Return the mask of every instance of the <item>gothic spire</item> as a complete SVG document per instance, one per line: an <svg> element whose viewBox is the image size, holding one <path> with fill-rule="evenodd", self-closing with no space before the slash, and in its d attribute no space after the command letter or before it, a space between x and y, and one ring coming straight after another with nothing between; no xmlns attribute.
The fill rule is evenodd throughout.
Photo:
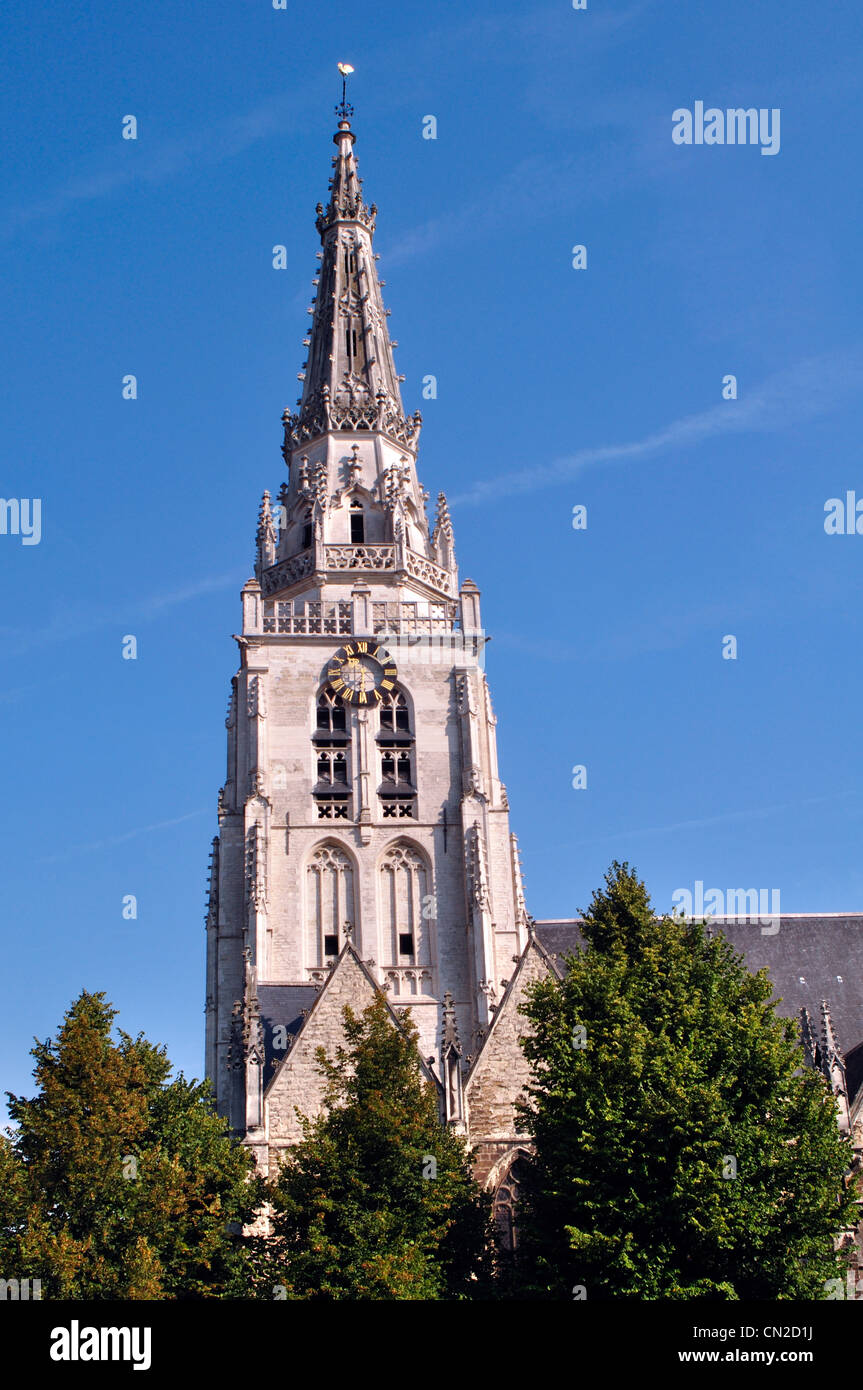
<svg viewBox="0 0 863 1390"><path fill-rule="evenodd" d="M308 309L314 318L309 337L303 341L309 352L301 375L303 389L297 414L285 411L285 453L331 430L381 431L415 454L421 420L420 414L405 418L384 306L372 246L377 208L366 204L353 149L355 137L350 124L348 107L343 100L334 141L337 147L326 208L318 203L316 226L321 239L320 266L313 282L318 294Z"/></svg>

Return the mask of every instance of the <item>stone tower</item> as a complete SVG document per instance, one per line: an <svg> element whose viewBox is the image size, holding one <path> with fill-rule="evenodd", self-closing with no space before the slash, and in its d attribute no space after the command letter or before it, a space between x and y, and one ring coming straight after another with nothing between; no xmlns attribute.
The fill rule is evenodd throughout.
<svg viewBox="0 0 863 1390"><path fill-rule="evenodd" d="M227 776L219 797L219 834L213 843L207 928L206 1066L221 1110L256 1153L263 1170L297 1135L294 1105L311 1114L320 1100L313 1047L336 1038L343 1003L363 1007L376 985L384 988L394 1012L409 1004L441 1099L441 1120L467 1129L464 1068L483 1046L506 984L530 942L517 851L497 762L495 721L484 671L479 591L471 579L459 584L452 525L443 493L430 529L416 466L421 417L404 413L373 246L376 208L364 201L347 106L341 105L327 206L318 205L316 225L321 244L298 409L284 411L284 458L289 472L274 501L265 491L258 520L255 575L242 590L240 660L227 715Z"/></svg>

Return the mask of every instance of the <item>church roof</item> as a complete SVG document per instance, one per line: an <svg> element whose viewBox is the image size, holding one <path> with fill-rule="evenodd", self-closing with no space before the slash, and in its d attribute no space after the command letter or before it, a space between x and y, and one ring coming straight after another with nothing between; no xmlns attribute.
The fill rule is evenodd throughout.
<svg viewBox="0 0 863 1390"><path fill-rule="evenodd" d="M798 1018L803 1007L820 1019L822 999L827 1001L840 1046L847 1057L863 1040L863 914L784 914L779 917L779 930L773 932L747 920L710 919L713 929L721 929L734 948L744 956L747 967L753 972L766 967L773 985L780 1015ZM536 921L535 932L560 969L565 954L578 951L584 944L578 919ZM857 1065L863 1081L863 1057Z"/></svg>
<svg viewBox="0 0 863 1390"><path fill-rule="evenodd" d="M278 1063L285 1054L285 1049L276 1050L274 1045L276 1027L283 1026L289 1036L295 1036L300 1030L319 993L315 985L264 984L258 986L265 1050L265 1087L271 1078Z"/></svg>

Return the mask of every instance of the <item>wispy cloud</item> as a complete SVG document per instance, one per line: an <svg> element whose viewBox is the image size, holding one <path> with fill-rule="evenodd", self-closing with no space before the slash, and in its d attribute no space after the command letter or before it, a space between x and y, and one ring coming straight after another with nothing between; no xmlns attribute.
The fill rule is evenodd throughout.
<svg viewBox="0 0 863 1390"><path fill-rule="evenodd" d="M0 629L5 657L9 657L37 647L75 639L93 632L115 626L120 636L134 629L134 624L153 620L167 610L204 595L241 585L248 576L247 572L232 571L204 577L171 590L126 604L109 607L93 606L83 601L58 607L47 625L38 629Z"/></svg>
<svg viewBox="0 0 863 1390"><path fill-rule="evenodd" d="M718 436L754 432L777 432L827 413L863 389L863 351L857 349L846 353L827 354L805 360L766 379L761 386L736 402L723 402L705 411L683 417L637 441L582 449L547 464L532 466L475 484L470 490L450 499L450 505L468 506L557 485L592 466L645 460L675 449L688 448Z"/></svg>
<svg viewBox="0 0 863 1390"><path fill-rule="evenodd" d="M858 795L857 790L850 790L843 793L836 793L784 803L723 813L716 816L692 819L656 826L616 832L588 838L573 842L573 846L625 841L642 836L658 835L766 818L787 811L815 805L823 804Z"/></svg>
<svg viewBox="0 0 863 1390"><path fill-rule="evenodd" d="M202 808L185 815L145 826L135 828L120 835L109 837L88 843L72 846L58 854L39 859L35 862L43 864L54 863L74 857L84 853L100 851L126 842L140 836L168 829L208 813L210 808Z"/></svg>
<svg viewBox="0 0 863 1390"><path fill-rule="evenodd" d="M270 136L290 129L293 120L307 110L302 91L296 90L266 99L245 112L236 113L178 137L161 141L152 151L121 139L118 126L113 151L104 157L103 167L74 177L43 196L11 207L0 221L0 237L13 236L36 222L56 219L76 205L100 200L130 186L141 184L157 185L193 166L219 162Z"/></svg>

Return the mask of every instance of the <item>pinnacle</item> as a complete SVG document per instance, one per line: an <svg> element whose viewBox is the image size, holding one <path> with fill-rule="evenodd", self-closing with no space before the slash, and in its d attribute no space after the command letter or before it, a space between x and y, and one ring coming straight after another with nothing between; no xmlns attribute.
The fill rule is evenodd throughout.
<svg viewBox="0 0 863 1390"><path fill-rule="evenodd" d="M334 430L381 432L415 453L420 424L419 415L405 417L389 331L372 242L377 208L365 203L353 148L355 137L345 116L333 138L337 146L327 206L318 203L316 224L321 240L320 263L315 272L316 299L308 307L313 322L304 343L308 350L299 378L303 386L297 414L285 411L285 457L307 442Z"/></svg>

